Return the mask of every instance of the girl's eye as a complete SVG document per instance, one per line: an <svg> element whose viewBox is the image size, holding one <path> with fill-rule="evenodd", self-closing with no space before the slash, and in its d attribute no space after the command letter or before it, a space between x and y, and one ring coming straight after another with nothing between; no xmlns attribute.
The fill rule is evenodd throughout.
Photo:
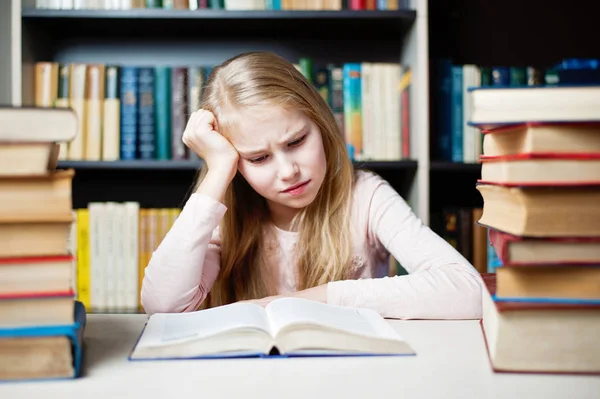
<svg viewBox="0 0 600 399"><path fill-rule="evenodd" d="M300 144L305 140L306 136L307 135L305 135L300 138L289 143L288 145L292 147L296 146Z"/></svg>
<svg viewBox="0 0 600 399"><path fill-rule="evenodd" d="M249 163L250 162L254 164L258 164L264 162L267 158L267 156L265 155L255 158L251 159L249 159Z"/></svg>

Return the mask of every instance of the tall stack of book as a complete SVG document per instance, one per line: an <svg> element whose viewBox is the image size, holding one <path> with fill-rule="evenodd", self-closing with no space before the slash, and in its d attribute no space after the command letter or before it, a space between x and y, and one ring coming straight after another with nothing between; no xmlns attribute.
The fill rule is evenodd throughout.
<svg viewBox="0 0 600 399"><path fill-rule="evenodd" d="M600 373L600 240L600 86L541 86L516 88L475 88L471 90L474 107L470 124L481 129L484 134L481 179L476 186L484 200L483 214L478 223L488 229L490 240L502 263L494 275L487 276L483 297L483 312L482 325L492 367L497 371L571 373Z"/></svg>
<svg viewBox="0 0 600 399"><path fill-rule="evenodd" d="M81 343L85 321L85 309L74 298L73 284L74 280L73 258L68 249L68 243L72 218L71 182L74 175L73 170L56 170L59 142L70 142L77 135L77 119L74 111L63 109L0 107L0 380L71 378L79 375L81 355Z"/></svg>

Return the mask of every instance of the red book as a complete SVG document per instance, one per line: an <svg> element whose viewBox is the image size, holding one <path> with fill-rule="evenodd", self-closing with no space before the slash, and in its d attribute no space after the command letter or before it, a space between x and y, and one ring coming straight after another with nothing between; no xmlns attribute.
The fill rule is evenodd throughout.
<svg viewBox="0 0 600 399"><path fill-rule="evenodd" d="M504 266L551 265L600 265L600 237L547 237L541 238L517 236L491 228L488 233L491 243Z"/></svg>

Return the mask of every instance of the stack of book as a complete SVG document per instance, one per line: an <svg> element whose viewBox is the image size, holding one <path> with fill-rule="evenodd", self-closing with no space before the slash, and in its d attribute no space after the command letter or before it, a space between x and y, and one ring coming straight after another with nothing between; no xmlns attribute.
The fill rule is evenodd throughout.
<svg viewBox="0 0 600 399"><path fill-rule="evenodd" d="M478 223L488 229L490 240L501 262L494 275L487 276L483 297L483 312L482 325L492 367L495 371L573 373L600 373L600 342L597 335L600 330L600 86L542 86L516 88L475 88L471 90L474 106L471 123L484 132L481 179L476 186L484 200L483 214Z"/></svg>
<svg viewBox="0 0 600 399"><path fill-rule="evenodd" d="M73 258L68 249L68 245L72 216L71 182L75 172L71 170L56 170L59 142L70 142L77 134L77 119L74 111L37 108L1 107L0 113L0 380L71 378L79 375L81 355L81 343L85 320L85 309L74 298Z"/></svg>

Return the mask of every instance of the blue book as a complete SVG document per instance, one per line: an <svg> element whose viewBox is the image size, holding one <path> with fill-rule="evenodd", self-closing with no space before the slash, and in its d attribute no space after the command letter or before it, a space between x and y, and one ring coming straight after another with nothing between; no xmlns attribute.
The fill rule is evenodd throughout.
<svg viewBox="0 0 600 399"><path fill-rule="evenodd" d="M36 377L28 373L26 377L19 377L15 369L14 376L4 379L0 378L0 382L5 381L25 381L54 379L77 378L81 376L83 351L83 342L84 332L87 320L87 315L84 305L79 301L75 301L74 312L74 323L67 325L58 325L27 327L13 328L0 328L0 340L15 338L25 339L30 338L35 339L39 338L63 336L68 338L71 346L72 362L72 372L70 375L61 377ZM35 362L38 357L37 353L32 353L33 359L30 361ZM25 361L24 355L20 358Z"/></svg>
<svg viewBox="0 0 600 399"><path fill-rule="evenodd" d="M463 163L463 133L464 129L463 118L463 67L460 65L453 65L451 68L451 97L450 101L451 113L450 117L451 129L451 161L457 163Z"/></svg>
<svg viewBox="0 0 600 399"><path fill-rule="evenodd" d="M157 149L157 141L155 113L155 71L153 67L145 67L139 68L138 75L138 97L139 101L137 114L138 118L138 138L137 143L139 159L150 160L156 159Z"/></svg>
<svg viewBox="0 0 600 399"><path fill-rule="evenodd" d="M120 83L120 102L121 106L120 115L121 122L120 129L120 158L123 160L131 160L136 159L138 136L138 67L127 67L123 66L121 70Z"/></svg>
<svg viewBox="0 0 600 399"><path fill-rule="evenodd" d="M441 59L436 66L436 72L437 112L437 147L439 159L448 162L452 162L452 124L451 119L452 109L451 105L452 97L452 64L450 59Z"/></svg>
<svg viewBox="0 0 600 399"><path fill-rule="evenodd" d="M298 298L278 298L265 307L252 303L235 303L188 313L156 313L151 315L128 358L132 361L153 360L192 359L245 358L249 357L268 358L320 356L403 356L416 354L411 345L376 312L370 309L349 308L321 303Z"/></svg>

